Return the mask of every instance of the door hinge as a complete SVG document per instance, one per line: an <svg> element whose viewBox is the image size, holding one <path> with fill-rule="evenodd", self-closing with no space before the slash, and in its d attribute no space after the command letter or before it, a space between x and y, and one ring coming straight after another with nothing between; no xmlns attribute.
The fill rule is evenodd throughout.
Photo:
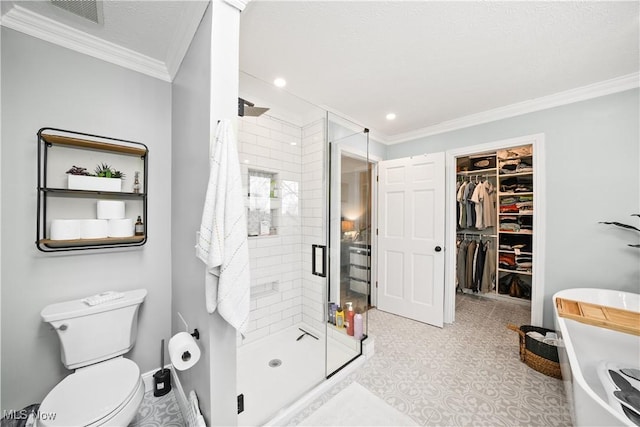
<svg viewBox="0 0 640 427"><path fill-rule="evenodd" d="M376 228L376 237L378 234L378 228Z"/></svg>
<svg viewBox="0 0 640 427"><path fill-rule="evenodd" d="M375 282L375 287L378 288L378 281Z"/></svg>
<svg viewBox="0 0 640 427"><path fill-rule="evenodd" d="M379 175L376 175L376 182L379 182Z"/></svg>
<svg viewBox="0 0 640 427"><path fill-rule="evenodd" d="M243 412L244 410L244 396L243 394L239 394L237 397L237 413L239 414Z"/></svg>

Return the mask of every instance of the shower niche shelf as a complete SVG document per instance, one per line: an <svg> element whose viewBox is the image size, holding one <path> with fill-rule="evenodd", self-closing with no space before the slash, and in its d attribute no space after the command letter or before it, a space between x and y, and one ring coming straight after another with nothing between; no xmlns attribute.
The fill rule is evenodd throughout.
<svg viewBox="0 0 640 427"><path fill-rule="evenodd" d="M246 201L247 217L247 232L249 238L276 236L278 235L278 223L280 214L281 202L278 183L278 174L271 172L260 170L248 169L248 193Z"/></svg>
<svg viewBox="0 0 640 427"><path fill-rule="evenodd" d="M147 180L148 148L142 143L54 128L42 128L37 133L38 157L36 246L39 250L45 252L119 248L145 245L147 238ZM65 239L51 239L51 219L96 219L96 205L98 200L113 200L124 201L126 218L141 218L145 229L143 234L124 237L73 238ZM107 164L124 173L122 187L126 184L130 191L85 190L69 188L66 171L73 165L91 166ZM138 188L134 192L133 183L138 171Z"/></svg>

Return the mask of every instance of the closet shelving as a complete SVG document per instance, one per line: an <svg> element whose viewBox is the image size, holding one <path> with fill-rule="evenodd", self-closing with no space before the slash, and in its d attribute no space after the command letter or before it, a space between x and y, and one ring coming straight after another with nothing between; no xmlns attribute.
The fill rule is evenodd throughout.
<svg viewBox="0 0 640 427"><path fill-rule="evenodd" d="M38 131L38 167L36 245L39 250L46 252L130 247L144 245L147 240L147 177L148 149L146 145L137 142L55 128L43 128ZM82 213L92 212L95 216L95 204L96 200L124 200L132 211L126 216L140 216L145 228L144 234L127 237L85 238L79 239L55 240L48 238L51 218L82 218ZM77 190L67 188L65 170L72 165L82 163L80 159L92 159L93 163L117 161L126 167L118 168L126 171L125 177L132 178L137 170L141 183L138 192L130 191ZM94 160L94 155L101 160Z"/></svg>
<svg viewBox="0 0 640 427"><path fill-rule="evenodd" d="M533 159L532 146L522 146L457 159L457 176L459 182L468 181L482 182L488 180L494 187L495 218L493 224L485 224L486 228L462 227L458 223L457 232L459 242L473 240L489 245L495 251L493 283L484 289L459 287L464 292L482 292L487 296L506 299L525 304L529 304L531 296L533 257L533 199L534 195L533 180ZM474 168L474 159L484 159L488 162L490 167L484 168ZM468 281L461 280L467 285Z"/></svg>
<svg viewBox="0 0 640 427"><path fill-rule="evenodd" d="M497 226L498 240L497 294L530 301L532 292L533 248L533 200L534 196L533 179L533 158L532 145L497 151L498 187L498 222Z"/></svg>

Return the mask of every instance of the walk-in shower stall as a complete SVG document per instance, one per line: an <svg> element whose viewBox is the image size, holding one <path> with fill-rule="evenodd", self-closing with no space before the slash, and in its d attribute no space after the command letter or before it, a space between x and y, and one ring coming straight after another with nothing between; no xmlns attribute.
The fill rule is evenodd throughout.
<svg viewBox="0 0 640 427"><path fill-rule="evenodd" d="M349 218L344 217L341 207L349 205L352 198L358 203L370 203L370 171L360 168L349 183L343 183L337 147L346 143L354 147L352 151L366 160L368 135L365 131L276 87L241 73L238 127L238 145L246 207L251 276L251 309L248 329L244 337L238 335L237 392L243 408L238 417L238 425L261 425L362 354L362 340L367 334L366 312L370 291L370 222L368 209L354 209ZM353 328L334 324L338 305ZM349 272L351 260L358 267ZM350 279L355 285L349 289Z"/></svg>

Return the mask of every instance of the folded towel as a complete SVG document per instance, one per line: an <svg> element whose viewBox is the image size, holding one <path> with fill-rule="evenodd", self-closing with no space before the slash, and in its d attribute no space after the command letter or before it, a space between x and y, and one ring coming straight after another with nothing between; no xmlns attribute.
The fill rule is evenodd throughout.
<svg viewBox="0 0 640 427"><path fill-rule="evenodd" d="M189 403L191 406L191 411L189 411L189 416L187 422L187 427L207 427L199 407L199 402L197 396L193 390L189 392Z"/></svg>
<svg viewBox="0 0 640 427"><path fill-rule="evenodd" d="M202 217L199 239L196 248L197 255L207 266L205 281L205 297L207 312L212 313L217 309L220 315L243 335L248 321L250 306L250 287L249 264L245 211L242 195L242 182L235 138L229 119L218 122L215 137L210 140L210 173Z"/></svg>

